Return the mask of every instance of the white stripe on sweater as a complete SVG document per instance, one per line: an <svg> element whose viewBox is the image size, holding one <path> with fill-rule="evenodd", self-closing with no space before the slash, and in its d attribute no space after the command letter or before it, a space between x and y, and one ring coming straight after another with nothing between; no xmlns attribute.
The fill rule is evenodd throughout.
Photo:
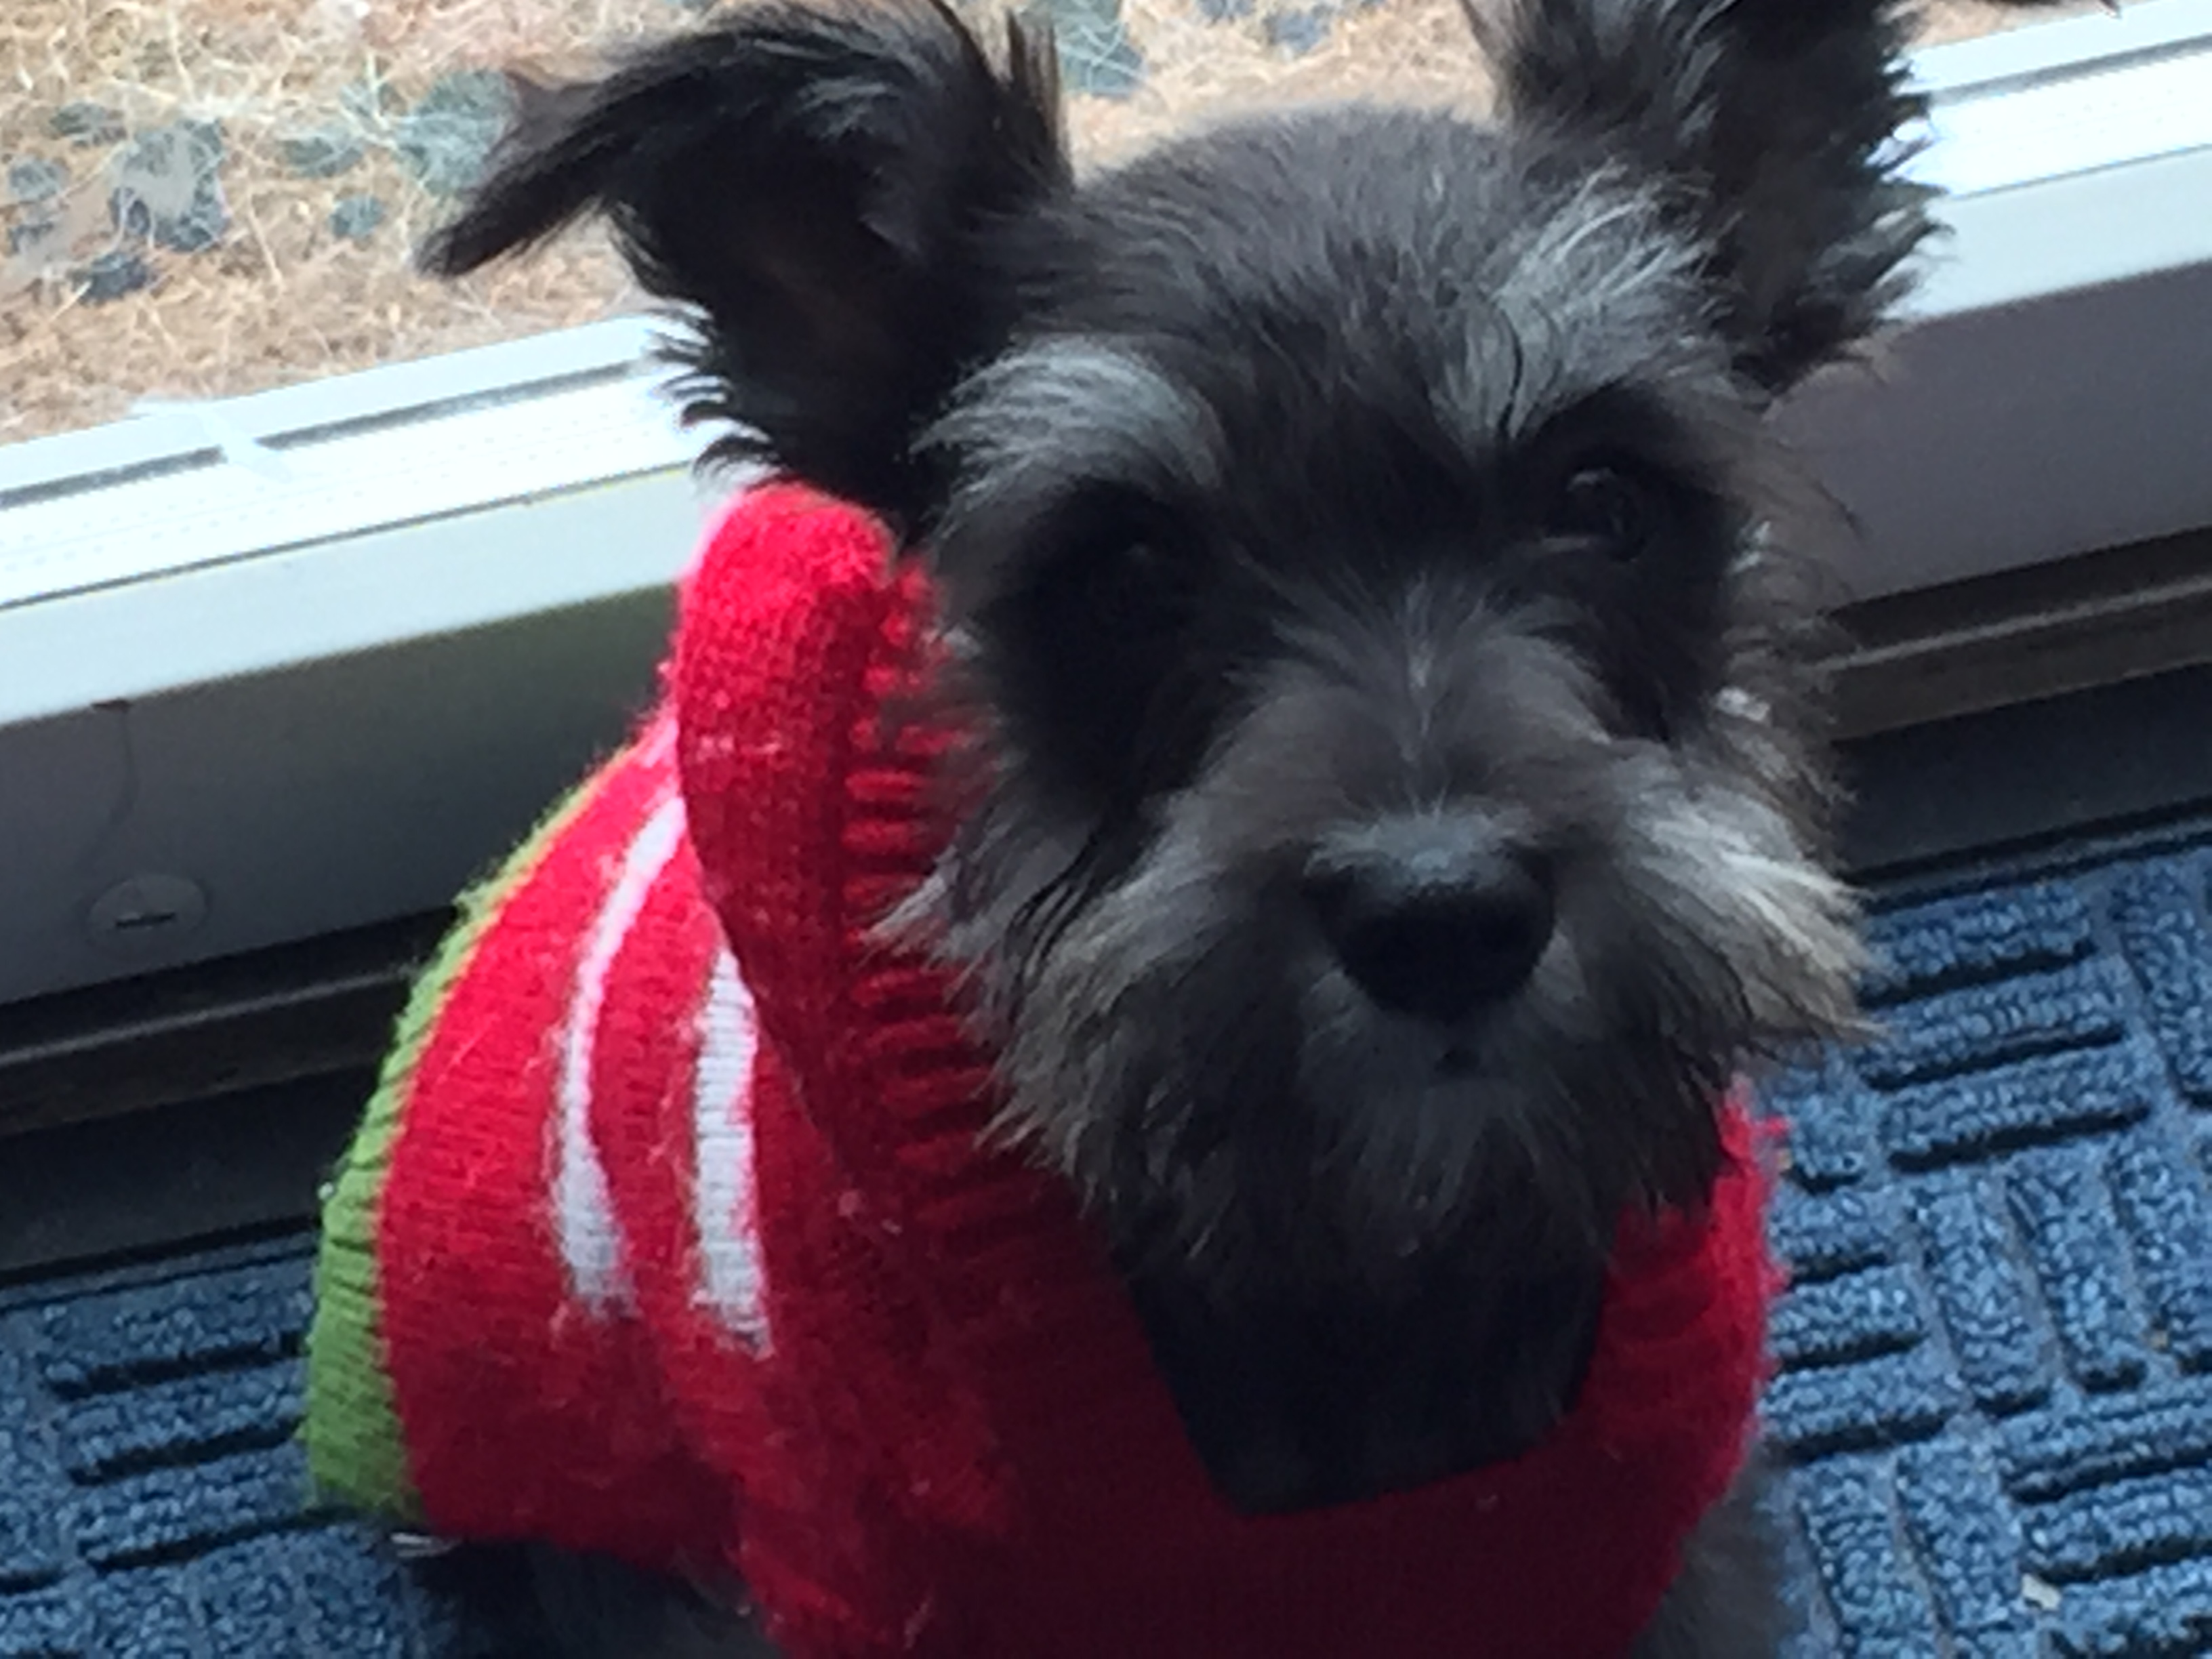
<svg viewBox="0 0 2212 1659"><path fill-rule="evenodd" d="M694 1297L750 1351L763 1354L769 1347L757 1226L754 1133L750 1115L750 1082L757 1042L753 1001L733 957L726 948L718 950L699 1017L700 1036L693 1093L696 1170L693 1220L701 1277Z"/></svg>
<svg viewBox="0 0 2212 1659"><path fill-rule="evenodd" d="M613 963L644 908L658 877L680 846L684 825L683 800L672 794L661 801L626 850L620 870L592 922L576 973L562 1038L557 1094L558 1120L554 1206L561 1255L574 1294L596 1316L631 1306L622 1238L605 1169L592 1139L590 1127L595 1039Z"/></svg>

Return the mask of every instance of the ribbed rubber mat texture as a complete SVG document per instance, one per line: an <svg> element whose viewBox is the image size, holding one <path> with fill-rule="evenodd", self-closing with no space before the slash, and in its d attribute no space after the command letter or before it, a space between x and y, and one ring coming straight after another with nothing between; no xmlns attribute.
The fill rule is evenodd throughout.
<svg viewBox="0 0 2212 1659"><path fill-rule="evenodd" d="M2212 855L2200 839L2027 876L1985 871L1969 890L1884 909L1872 928L1882 965L1868 988L1880 1039L1769 1090L1768 1103L1791 1127L1771 1232L1794 1279L1775 1316L1769 1432L1794 1464L1786 1494L1808 1624L1799 1653L2021 1659L2041 1654L2155 1656L2212 1653Z"/></svg>

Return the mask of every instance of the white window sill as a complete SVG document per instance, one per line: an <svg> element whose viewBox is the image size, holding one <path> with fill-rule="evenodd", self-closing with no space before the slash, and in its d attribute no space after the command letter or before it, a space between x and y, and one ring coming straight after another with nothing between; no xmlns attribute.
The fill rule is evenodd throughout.
<svg viewBox="0 0 2212 1659"><path fill-rule="evenodd" d="M641 356L647 325L624 320L0 449L0 1001L438 905L532 817L647 695L668 592L715 493L688 472L698 440L678 428ZM1908 322L1873 367L1810 387L1787 416L1859 532L1834 557L1847 589L1884 593L2212 524L2212 468L2203 459L2212 346L2212 0L2132 0L2123 15L2045 24L1923 54L1917 71L1938 99L1923 175L1950 189L1948 228ZM100 930L118 882L182 876L204 899L124 936Z"/></svg>

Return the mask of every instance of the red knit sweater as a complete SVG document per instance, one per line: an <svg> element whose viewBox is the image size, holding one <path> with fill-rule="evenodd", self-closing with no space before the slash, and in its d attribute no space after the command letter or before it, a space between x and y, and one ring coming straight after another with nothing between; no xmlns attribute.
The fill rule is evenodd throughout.
<svg viewBox="0 0 2212 1659"><path fill-rule="evenodd" d="M1612 1659L1654 1612L1687 1531L1736 1472L1756 1403L1768 1268L1746 1126L1731 1113L1733 1162L1706 1216L1630 1227L1620 1249L1586 1388L1568 1420L1520 1460L1403 1495L1298 1516L1243 1518L1216 1495L1188 1441L1125 1296L1060 1182L978 1142L991 1109L987 1066L965 1039L939 971L872 944L870 927L930 864L929 738L886 738L878 714L914 674L927 593L868 520L794 489L750 495L722 527L688 586L665 707L635 744L602 770L481 906L386 1085L397 1113L374 1212L380 1355L422 1515L456 1536L539 1536L667 1568L735 1567L795 1659Z"/></svg>

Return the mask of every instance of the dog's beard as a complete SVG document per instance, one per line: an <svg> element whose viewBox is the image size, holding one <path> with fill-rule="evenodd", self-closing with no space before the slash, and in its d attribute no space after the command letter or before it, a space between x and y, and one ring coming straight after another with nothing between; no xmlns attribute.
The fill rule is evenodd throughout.
<svg viewBox="0 0 2212 1659"><path fill-rule="evenodd" d="M1003 1125L1074 1182L1130 1270L1166 1266L1233 1297L1257 1286L1343 1288L1383 1299L1443 1259L1464 1266L1469 1240L1510 1240L1519 1265L1588 1263L1603 1255L1623 1209L1698 1202L1721 1160L1717 1108L1745 1059L1849 1028L1858 955L1850 895L1821 865L1756 762L1766 738L1756 716L1726 715L1686 754L1651 744L1612 744L1577 769L1577 821L1558 827L1558 931L1526 985L1463 1030L1448 1034L1377 1007L1315 945L1284 862L1223 844L1211 773L1168 805L1117 866L1098 836L1004 790L981 811L936 889L943 946L975 976L1009 1100Z"/></svg>

